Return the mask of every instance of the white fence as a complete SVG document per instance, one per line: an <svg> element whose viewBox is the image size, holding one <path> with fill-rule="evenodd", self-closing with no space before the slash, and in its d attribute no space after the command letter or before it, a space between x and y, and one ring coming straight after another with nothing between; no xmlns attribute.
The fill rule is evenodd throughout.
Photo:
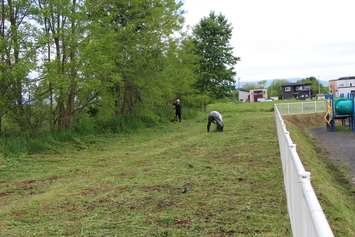
<svg viewBox="0 0 355 237"><path fill-rule="evenodd" d="M284 183L286 192L288 209L293 235L295 237L332 237L334 236L317 198L310 181L310 173L305 171L300 159L296 150L296 144L293 143L287 130L278 107L284 104L275 104L274 107L278 138L284 177Z"/></svg>
<svg viewBox="0 0 355 237"><path fill-rule="evenodd" d="M277 106L278 109L280 114L283 115L303 114L314 113L326 112L326 104L325 100L321 100L323 101L306 102L292 103L278 103Z"/></svg>

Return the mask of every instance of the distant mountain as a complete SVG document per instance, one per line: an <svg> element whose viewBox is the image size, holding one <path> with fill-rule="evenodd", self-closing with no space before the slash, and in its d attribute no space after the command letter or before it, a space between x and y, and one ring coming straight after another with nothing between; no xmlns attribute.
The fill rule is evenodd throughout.
<svg viewBox="0 0 355 237"><path fill-rule="evenodd" d="M263 80L260 80L256 81L240 81L240 86L242 89L243 85L248 84L256 84L260 81L262 81ZM295 77L297 78L287 78L286 80L290 81L291 82L297 82L297 81L305 78ZM274 80L278 80L276 79L270 79L268 80L267 81L267 82L265 86L266 88L269 87ZM320 80L320 82L323 86L328 87L328 81L324 81ZM237 89L238 87L238 82L235 85Z"/></svg>

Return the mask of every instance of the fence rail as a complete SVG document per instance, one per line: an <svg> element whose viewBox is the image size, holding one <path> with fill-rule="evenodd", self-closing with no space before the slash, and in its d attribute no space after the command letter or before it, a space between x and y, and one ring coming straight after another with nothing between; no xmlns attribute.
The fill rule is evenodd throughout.
<svg viewBox="0 0 355 237"><path fill-rule="evenodd" d="M334 237L333 233L325 216L313 189L310 179L311 176L309 172L306 172L296 150L296 144L293 143L290 137L289 131L286 130L286 126L279 110L279 106L285 104L275 104L274 107L278 138L282 164L284 179L284 183L287 199L288 210L290 217L292 231L294 237ZM302 103L302 109L306 103ZM316 106L317 102L313 105Z"/></svg>
<svg viewBox="0 0 355 237"><path fill-rule="evenodd" d="M326 112L326 102L324 101L315 101L313 102L309 102L289 103L278 103L277 106L279 111L281 115L289 115L302 114L317 113Z"/></svg>

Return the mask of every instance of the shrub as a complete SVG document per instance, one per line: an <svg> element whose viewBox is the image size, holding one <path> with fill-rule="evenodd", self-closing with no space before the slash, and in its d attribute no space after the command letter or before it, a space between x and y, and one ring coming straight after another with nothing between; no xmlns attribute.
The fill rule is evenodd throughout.
<svg viewBox="0 0 355 237"><path fill-rule="evenodd" d="M2 153L5 157L11 156L19 156L24 153L27 153L27 149L26 140L25 138L3 138L0 140L1 144L0 148Z"/></svg>
<svg viewBox="0 0 355 237"><path fill-rule="evenodd" d="M56 130L50 133L49 132L34 136L28 135L20 135L18 132L14 131L2 135L0 139L0 152L4 157L13 156L19 156L22 154L29 154L40 153L46 150L54 150L64 145L67 146L73 146L93 140L90 135L108 134L118 134L156 126L161 122L168 121L173 117L173 110L170 108L158 108L153 111L149 110L144 110L137 114L130 115L126 115L119 117L93 117L83 116L78 118L75 125L71 128ZM183 108L183 119L189 119L197 117L198 109L193 109L185 107L187 108Z"/></svg>
<svg viewBox="0 0 355 237"><path fill-rule="evenodd" d="M76 125L74 126L74 130L77 134L81 135L96 134L97 132L94 118L93 118L81 117L83 118L79 118L76 122Z"/></svg>

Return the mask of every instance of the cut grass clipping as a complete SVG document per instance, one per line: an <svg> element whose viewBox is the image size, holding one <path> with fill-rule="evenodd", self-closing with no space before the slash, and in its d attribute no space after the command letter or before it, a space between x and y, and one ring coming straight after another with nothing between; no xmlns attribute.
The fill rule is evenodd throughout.
<svg viewBox="0 0 355 237"><path fill-rule="evenodd" d="M64 147L55 153L28 155L13 159L1 157L0 200L0 236L195 236L292 236L287 208L273 108L273 103L266 102L251 104L216 104L208 107L208 111L217 110L223 115L225 127L224 133L212 131L208 133L206 127L208 113L200 112L198 116L178 123L167 123L153 128L127 133L122 136L104 136L95 138L95 142L81 143L80 148L72 149ZM324 155L316 152L317 145L296 125L290 122L287 129L291 129L300 154L308 154L300 157L311 169L315 189L336 237L337 236L355 236L354 194L341 183L331 178L333 173L337 171L324 165ZM314 126L323 125L323 121L315 117L309 117L315 121Z"/></svg>

